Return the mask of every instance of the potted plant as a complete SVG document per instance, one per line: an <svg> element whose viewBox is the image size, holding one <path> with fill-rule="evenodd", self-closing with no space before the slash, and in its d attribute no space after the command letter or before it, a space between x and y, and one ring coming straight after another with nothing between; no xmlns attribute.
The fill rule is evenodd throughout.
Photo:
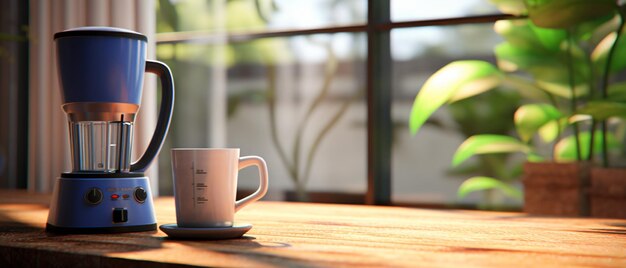
<svg viewBox="0 0 626 268"><path fill-rule="evenodd" d="M485 62L475 61L453 62L437 72L424 84L414 103L410 124L414 134L434 110L445 103L473 96L503 86L515 89L530 102L519 107L514 118L518 137L498 135L479 135L468 138L460 147L454 157L453 165L459 165L473 155L512 152L525 152L529 160L524 164L525 212L558 215L584 215L588 213L587 189L589 182L589 162L597 155L619 146L615 138L602 129L597 131L594 123L586 124L580 120L579 109L596 98L595 89L607 84L597 85L598 81L605 81L610 60L618 54L614 53L617 42L606 45L606 36L621 31L622 25L613 28L619 9L614 1L559 1L526 1L524 6L519 4L523 1L506 1L499 3L502 10L520 15L528 14L530 20L498 21L493 28L507 40L496 47L497 67ZM459 195L463 196L472 191L488 189L498 189L510 196L517 196L518 192L510 186L510 181L483 176L467 179L459 189ZM548 153L534 140L535 136L552 145Z"/></svg>
<svg viewBox="0 0 626 268"><path fill-rule="evenodd" d="M582 120L590 121L593 126L600 126L600 139L610 142L601 145L600 150L602 154L600 163L591 167L590 186L589 190L591 217L626 218L626 211L623 207L626 202L626 158L625 160L626 150L622 145L621 150L614 150L610 143L614 136L623 141L626 134L626 96L626 82L610 84L605 83L604 92L598 100L591 101L580 110ZM623 39L620 34L616 34L615 44L623 46ZM611 68L612 64L607 63L607 81ZM615 54L615 50L609 54ZM623 28L623 19L621 25Z"/></svg>
<svg viewBox="0 0 626 268"><path fill-rule="evenodd" d="M626 18L624 6L619 6L613 1L600 1L605 3L594 3L599 7L594 10L600 16L613 15L614 17L611 28L616 29L604 36L591 54L590 60L601 68L600 79L597 83L597 94L581 109L580 113L591 117L581 117L590 122L592 130L599 128L598 136L590 138L592 143L594 138L600 140L600 146L601 166L595 166L591 169L590 186L590 208L591 216L598 217L611 217L626 218L626 211L623 207L626 202L626 170L610 160L611 151L610 140L617 127L609 128L613 124L620 124L623 129L624 121L617 120L609 121L609 119L626 116L626 99L624 95L626 89L623 82L611 83L611 77L625 68L626 52L623 48L625 44L623 34ZM539 19L556 14L556 9L539 5L536 13L545 13L545 16L538 16ZM546 27L567 27L572 23L564 23L560 25L555 25L545 20ZM581 16L590 12L582 11L573 12L573 16ZM595 30L603 30L600 25Z"/></svg>
<svg viewBox="0 0 626 268"><path fill-rule="evenodd" d="M620 147L616 142L608 120L614 117L626 116L625 92L624 83L611 83L611 76L626 68L626 53L623 33L626 22L626 10L624 6L620 6L614 1L608 0L591 3L579 1L529 1L529 14L534 23L542 27L556 28L572 30L576 27L586 27L591 34L596 34L599 40L588 55L590 69L596 71L598 75L590 77L589 84L597 89L589 95L588 100L578 112L591 117L577 116L569 119L574 122L581 120L587 121L589 126L589 151L597 148L601 164L600 168L594 165L591 170L590 187L590 207L592 216L626 218L626 211L622 207L626 198L626 170L610 164L610 154ZM555 12L563 11L565 3L571 12L565 16L558 18L553 18ZM593 153L589 153L588 161L598 164ZM616 120L615 123L624 125L624 121ZM597 142L599 146L593 146Z"/></svg>

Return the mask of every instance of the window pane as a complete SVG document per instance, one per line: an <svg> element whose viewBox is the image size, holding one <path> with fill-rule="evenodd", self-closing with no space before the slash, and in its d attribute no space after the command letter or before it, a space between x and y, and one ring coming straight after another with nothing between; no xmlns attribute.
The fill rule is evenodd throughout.
<svg viewBox="0 0 626 268"><path fill-rule="evenodd" d="M391 15L392 21L399 21L422 20L469 16L492 14L498 14L500 13L493 4L485 0L441 0L435 1L413 0L391 0Z"/></svg>
<svg viewBox="0 0 626 268"><path fill-rule="evenodd" d="M225 21L225 28L230 31L259 31L271 29L284 29L324 27L362 23L366 21L367 4L366 0L300 0L296 1L288 0L250 0L228 1L186 0L160 1L158 16L158 32L189 31L203 31L222 30L215 23L215 17L220 15Z"/></svg>
<svg viewBox="0 0 626 268"><path fill-rule="evenodd" d="M440 68L455 60L475 59L488 61L494 63L493 47L502 40L492 29L492 23L474 25L425 27L393 30L391 34L392 44L394 93L393 94L392 113L393 120L396 127L392 151L393 202L430 203L448 204L458 202L456 195L459 185L466 179L475 175L487 175L488 170L481 169L473 173L452 174L451 163L453 154L464 139L471 134L500 132L512 129L512 115L519 99L511 92L503 90L495 90L470 100L462 101L455 108L445 105L431 116L432 121L423 126L415 136L411 136L408 129L408 121L415 96L426 79ZM466 203L486 202L485 197L477 193L459 202ZM464 168L481 164L475 157ZM501 200L506 203L517 203L510 200ZM494 198L502 198L496 193ZM497 103L504 105L491 105ZM459 116L459 112L465 117Z"/></svg>
<svg viewBox="0 0 626 268"><path fill-rule="evenodd" d="M241 148L241 155L261 155L268 163L272 198L281 200L283 191L295 189L293 179L297 176L301 181L308 177L306 189L312 191L351 193L366 193L366 106L363 98L365 69L364 65L365 45L365 36L361 34L332 34L285 38L268 38L220 47L195 44L158 45L159 58L169 64L173 71L177 90L176 103L168 147L199 147L216 146L214 142L219 135L226 136L224 146ZM216 80L223 79L227 101L224 129L211 129L216 119L211 106L220 103L213 98L220 85ZM252 190L258 185L257 170L247 169L240 173L240 189ZM161 174L168 174L171 169L168 157L161 157ZM217 65L211 60L218 53L222 53L224 65ZM161 189L166 193L170 186L162 185Z"/></svg>

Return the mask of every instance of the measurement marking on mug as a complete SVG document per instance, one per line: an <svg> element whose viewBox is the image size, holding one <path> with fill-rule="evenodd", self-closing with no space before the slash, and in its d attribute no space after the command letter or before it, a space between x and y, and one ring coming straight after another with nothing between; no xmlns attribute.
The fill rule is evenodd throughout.
<svg viewBox="0 0 626 268"><path fill-rule="evenodd" d="M192 185L194 185L196 184L195 179L195 161L196 160L192 161L192 181L193 181ZM193 201L194 199L193 205L195 209L196 206L196 201L195 203L196 198L196 194L194 190L193 193Z"/></svg>
<svg viewBox="0 0 626 268"><path fill-rule="evenodd" d="M209 200L204 197L198 197L196 201L198 204L203 204L207 202L209 202L207 201Z"/></svg>

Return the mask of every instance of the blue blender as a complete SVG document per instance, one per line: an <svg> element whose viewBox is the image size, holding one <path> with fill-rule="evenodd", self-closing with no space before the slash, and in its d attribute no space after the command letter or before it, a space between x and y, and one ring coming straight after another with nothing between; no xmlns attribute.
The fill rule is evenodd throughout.
<svg viewBox="0 0 626 268"><path fill-rule="evenodd" d="M174 103L174 87L171 72L164 63L146 60L147 37L142 34L124 29L107 27L82 27L56 33L54 37L63 102L62 107L68 117L72 160L72 171L61 175L56 181L46 227L46 231L68 233L100 233L145 231L156 230L156 221L149 181L144 173L159 152L168 131ZM145 71L159 76L162 87L161 101L158 121L152 138L146 150L138 161L131 164L132 141L134 120L139 110Z"/></svg>

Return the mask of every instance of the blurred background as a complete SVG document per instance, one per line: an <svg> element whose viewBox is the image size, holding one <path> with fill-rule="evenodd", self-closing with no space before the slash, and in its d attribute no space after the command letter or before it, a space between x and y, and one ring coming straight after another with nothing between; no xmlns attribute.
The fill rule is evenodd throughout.
<svg viewBox="0 0 626 268"><path fill-rule="evenodd" d="M175 76L177 95L173 125L165 150L176 147L240 147L244 155L261 155L267 160L271 175L270 195L266 199L344 202L363 203L367 187L368 161L367 129L368 111L366 96L367 83L382 75L391 75L391 87L382 89L391 93L391 142L390 147L391 199L394 204L408 204L442 206L473 206L487 201L480 192L461 200L457 196L457 188L467 176L449 168L453 153L466 136L461 128L473 128L458 123L446 108L439 111L427 127L416 136L411 136L407 126L412 103L418 90L431 74L449 62L461 59L479 59L494 62L493 47L502 40L493 30L493 23L462 22L459 18L498 14L498 10L486 0L449 1L412 1L392 0L389 4L391 22L414 22L416 27L395 27L390 23L390 74L367 73L367 58L368 40L365 26L368 22L367 0L254 1L250 0L227 1L181 0L176 1L159 1L157 15L157 58L170 65ZM255 170L246 170L241 173L240 189L256 189ZM167 176L170 165L169 154L161 154L159 165L162 176ZM496 203L515 208L520 202L495 196ZM171 180L163 178L160 184L160 193L171 194ZM226 98L228 103L223 115L220 100ZM499 124L491 120L482 125Z"/></svg>
<svg viewBox="0 0 626 268"><path fill-rule="evenodd" d="M300 201L387 204L432 207L493 208L519 210L522 202L490 191L475 192L464 198L457 197L458 188L469 174L484 172L478 162L462 168L451 169L452 156L461 142L474 133L511 132L511 117L519 99L502 91L494 91L467 102L461 101L438 110L418 134L410 135L408 124L411 108L417 92L428 77L452 60L477 59L495 63L493 48L503 40L493 29L494 22L505 16L488 0L443 0L439 1L405 0L378 1L354 0L155 0L153 5L156 34L147 36L156 41L156 59L167 63L175 76L176 100L172 126L158 162L158 190L161 195L172 195L170 149L184 147L239 147L242 155L259 155L267 160L270 171L270 191L265 199ZM38 40L29 39L29 1L3 1L0 7L0 88L0 188L27 188L28 158L28 47ZM242 194L257 187L256 170L244 170L240 175L239 189ZM519 183L513 182L513 187L520 188Z"/></svg>

